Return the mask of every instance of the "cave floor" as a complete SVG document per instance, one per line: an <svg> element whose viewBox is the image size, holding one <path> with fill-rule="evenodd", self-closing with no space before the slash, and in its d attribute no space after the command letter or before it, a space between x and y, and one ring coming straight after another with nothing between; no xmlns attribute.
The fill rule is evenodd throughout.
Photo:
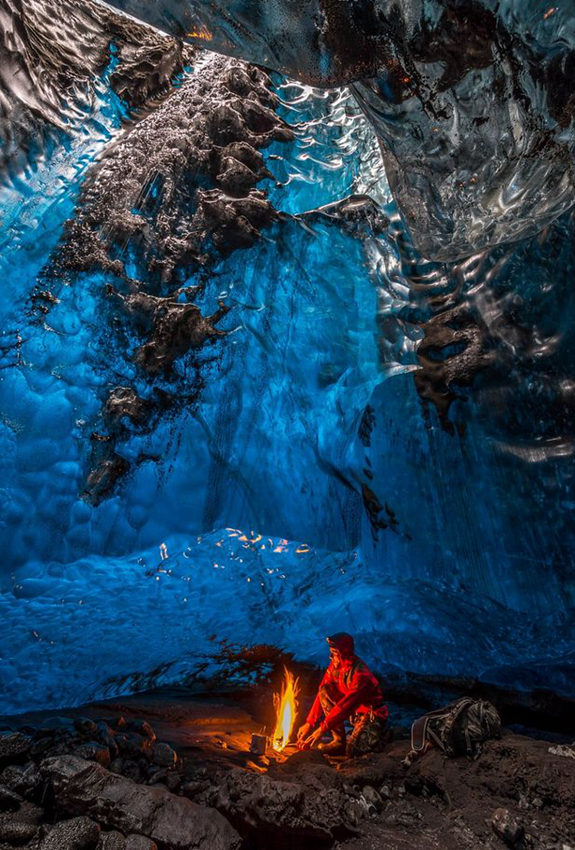
<svg viewBox="0 0 575 850"><path fill-rule="evenodd" d="M0 717L0 722L8 726L31 726L36 728L49 723L54 717L69 718L85 717L110 722L117 718L145 720L152 726L159 739L173 746L183 758L189 757L213 769L238 767L260 771L263 767L256 765L249 749L252 734L265 732L263 726L233 695L213 693L193 693L185 688L163 688L152 692L100 701L79 707L31 712L12 717ZM268 702L272 705L272 694L270 690Z"/></svg>
<svg viewBox="0 0 575 850"><path fill-rule="evenodd" d="M501 740L488 742L478 760L447 759L435 749L407 768L401 763L410 747L407 739L395 740L385 751L354 760L333 759L320 765L307 756L319 757L319 753L298 753L292 745L282 754L257 757L248 752L252 733L264 733L264 719L272 713L272 690L262 686L251 693L194 693L184 688L166 688L159 691L107 700L73 709L37 712L3 719L6 725L40 727L56 718L91 717L112 724L120 717L149 721L159 739L175 747L184 765L184 776L195 776L200 769L213 785L222 774L237 768L257 774L267 774L271 779L299 783L305 794L315 795L338 784L355 789L356 796L375 799L368 816L363 816L352 833L340 836L330 845L345 850L446 850L514 847L518 850L575 850L575 759L552 754L553 742L529 738L505 729ZM513 841L497 834L493 825L497 810L503 812L518 837ZM322 842L310 844L295 836L275 845L282 850L327 846ZM263 850L264 845L251 839L245 847Z"/></svg>
<svg viewBox="0 0 575 850"><path fill-rule="evenodd" d="M167 689L158 692L102 702L89 707L89 714L106 719L120 716L147 720L156 732L159 738L173 746L183 758L191 758L215 769L238 767L259 772L266 768L256 763L256 758L249 752L252 733L265 734L264 726L232 695L208 693L191 695L184 689ZM271 707L273 696L269 691L269 703Z"/></svg>

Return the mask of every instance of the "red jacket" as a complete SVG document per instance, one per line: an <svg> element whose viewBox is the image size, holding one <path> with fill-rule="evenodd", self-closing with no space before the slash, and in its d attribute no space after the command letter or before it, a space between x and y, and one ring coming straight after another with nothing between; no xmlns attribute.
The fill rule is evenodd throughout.
<svg viewBox="0 0 575 850"><path fill-rule="evenodd" d="M356 656L350 659L345 659L337 668L331 662L320 683L320 688L327 687L333 697L341 696L320 725L323 732L331 730L341 725L343 721L353 714L365 714L371 712L382 721L386 721L388 717L388 707L384 704L382 691L377 679L362 660ZM319 691L305 721L312 727L316 726L322 715Z"/></svg>

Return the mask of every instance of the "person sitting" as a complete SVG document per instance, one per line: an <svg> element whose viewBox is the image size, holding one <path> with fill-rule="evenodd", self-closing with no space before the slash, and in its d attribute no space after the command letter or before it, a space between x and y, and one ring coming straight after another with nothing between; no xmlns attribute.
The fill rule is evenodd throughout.
<svg viewBox="0 0 575 850"><path fill-rule="evenodd" d="M351 635L341 632L327 638L330 654L330 663L323 677L313 704L304 723L298 730L297 743L301 750L317 746L327 754L355 756L380 749L385 741L385 729L389 711L384 702L381 688L377 679L367 666L355 653L354 640ZM353 729L346 747L346 735L344 723L347 719L351 722ZM333 739L328 743L320 743L321 736L330 731Z"/></svg>

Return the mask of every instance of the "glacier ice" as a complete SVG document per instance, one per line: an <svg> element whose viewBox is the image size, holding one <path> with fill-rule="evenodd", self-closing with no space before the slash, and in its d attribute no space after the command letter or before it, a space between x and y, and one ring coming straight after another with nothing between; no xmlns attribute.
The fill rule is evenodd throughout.
<svg viewBox="0 0 575 850"><path fill-rule="evenodd" d="M366 661L424 672L509 677L520 687L533 681L573 693L565 674L574 650L573 457L575 434L572 321L573 217L570 212L571 124L560 124L561 74L569 74L570 20L563 7L545 18L529 4L498 6L497 38L513 31L509 62L541 48L540 69L526 63L514 79L476 25L470 43L479 67L459 68L452 49L449 62L431 62L427 54L453 36L452 21L492 21L494 11L478 4L403 4L404 40L394 55L408 49L448 114L434 124L414 95L397 97L389 78L337 71L344 86L315 88L309 82L333 82L328 64L273 83L239 60L197 53L149 30L138 48L114 18L116 45L110 50L106 8L60 0L34 0L27 9L28 34L45 30L50 2L61 16L69 5L67 41L53 60L72 67L58 127L44 102L62 81L56 72L28 104L6 76L6 127L17 113L39 141L28 149L16 134L1 187L1 220L0 455L2 496L0 598L3 621L0 711L61 705L215 670L216 642L275 643L303 658L322 662L323 634L342 628L354 632ZM292 56L268 38L278 4L269 3L260 30L244 22L254 3L227 4L225 32L237 42L228 49L296 74L298 55L316 61L294 27ZM197 316L190 304L224 332L213 345L178 348L160 370L146 369L137 355L165 311ZM30 80L38 73L32 39L11 43ZM97 58L78 79L73 58L89 31ZM384 4L350 3L358 22L376 19ZM223 11L209 3L209 17L189 24L213 33ZM129 309L145 294L153 316L134 322ZM143 18L168 6L134 3L124 9ZM456 176L472 165L477 177L463 192ZM238 246L217 238L224 229L246 236ZM96 498L87 498L87 481L98 470ZM477 111L497 124L502 134L488 132ZM530 131L520 139L528 102ZM492 86L501 73L508 88ZM525 101L514 84L528 86Z"/></svg>
<svg viewBox="0 0 575 850"><path fill-rule="evenodd" d="M573 205L573 109L572 80L575 67L575 7L572 2L546 7L539 2L436 0L408 0L399 4L384 0L352 0L336 3L325 0L235 0L223 3L201 0L150 2L146 0L114 0L114 5L169 32L277 70L312 84L334 85L349 83L379 138L389 184L420 253L438 260L457 259L480 249L534 235Z"/></svg>

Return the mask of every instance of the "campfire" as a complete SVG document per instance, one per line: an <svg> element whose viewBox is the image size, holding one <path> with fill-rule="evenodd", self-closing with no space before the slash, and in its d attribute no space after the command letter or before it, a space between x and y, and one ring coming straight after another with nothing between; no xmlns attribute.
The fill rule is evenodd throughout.
<svg viewBox="0 0 575 850"><path fill-rule="evenodd" d="M273 693L273 703L275 710L275 727L271 736L264 734L253 733L251 739L250 752L257 757L265 756L269 745L277 755L284 752L289 743L295 722L297 713L298 681L284 666L284 678L280 692Z"/></svg>
<svg viewBox="0 0 575 850"><path fill-rule="evenodd" d="M280 693L275 693L273 699L276 712L276 723L271 742L273 749L277 752L282 752L289 742L292 733L297 711L298 680L284 667L284 680Z"/></svg>

